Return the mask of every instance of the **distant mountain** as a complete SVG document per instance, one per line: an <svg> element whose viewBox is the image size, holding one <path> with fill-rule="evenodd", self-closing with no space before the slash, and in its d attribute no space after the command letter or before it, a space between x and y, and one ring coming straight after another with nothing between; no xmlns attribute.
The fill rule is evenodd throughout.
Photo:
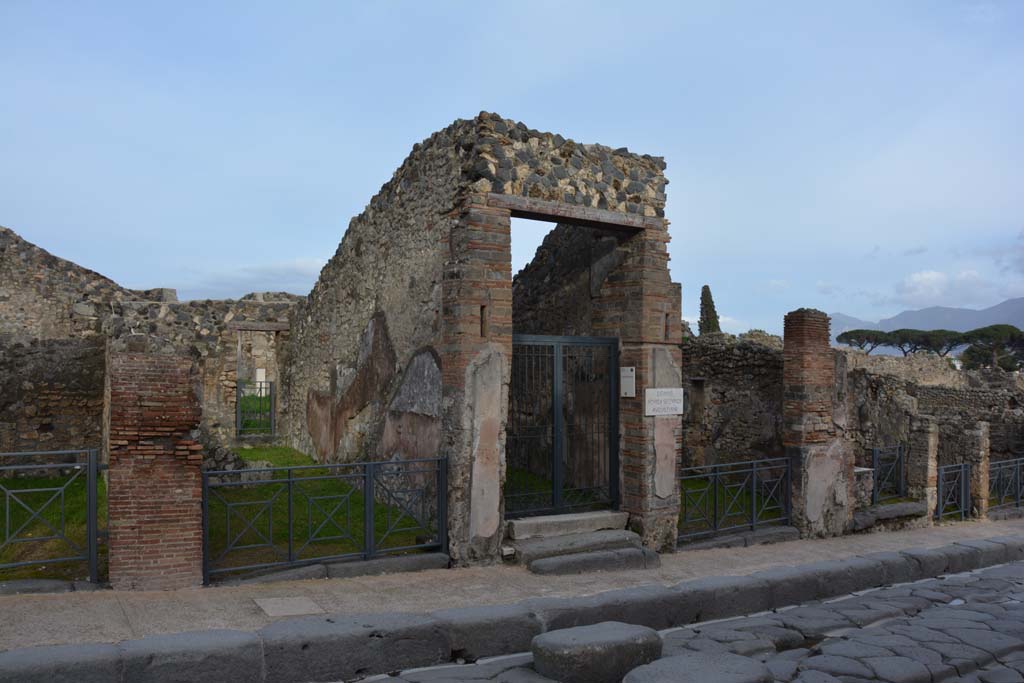
<svg viewBox="0 0 1024 683"><path fill-rule="evenodd" d="M948 329L960 332L995 324L1009 324L1024 329L1024 298L1015 298L981 310L947 307L932 307L916 310L904 311L892 317L873 323L840 313L831 313L833 339L844 331L855 329L878 329L888 331L899 329Z"/></svg>

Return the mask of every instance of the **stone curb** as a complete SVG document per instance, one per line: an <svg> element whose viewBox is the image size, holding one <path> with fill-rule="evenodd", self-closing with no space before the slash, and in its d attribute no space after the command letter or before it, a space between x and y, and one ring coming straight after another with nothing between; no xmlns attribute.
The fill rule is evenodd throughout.
<svg viewBox="0 0 1024 683"><path fill-rule="evenodd" d="M447 569L450 565L450 557L444 553L418 553L407 555L398 555L368 560L362 560L313 564L286 569L274 570L244 577L219 581L214 585L223 586L241 585L282 581L333 578L346 578L394 573L411 572L433 569Z"/></svg>
<svg viewBox="0 0 1024 683"><path fill-rule="evenodd" d="M558 629L615 621L661 630L695 622L739 616L842 595L889 584L907 582L1024 560L1024 536L1003 536L980 540L968 540L933 549L914 548L897 552L881 552L837 560L763 570L747 576L708 577L667 587L655 585L616 590L579 598L537 598L510 605L439 610L429 615L392 613L361 615L343 614L280 620L256 632L215 630L147 637L114 645L96 644L46 646L0 652L0 679L31 683L118 683L130 681L217 683L240 681L281 682L342 679L382 674L398 669L439 665L458 658L471 659L527 651L533 636Z"/></svg>

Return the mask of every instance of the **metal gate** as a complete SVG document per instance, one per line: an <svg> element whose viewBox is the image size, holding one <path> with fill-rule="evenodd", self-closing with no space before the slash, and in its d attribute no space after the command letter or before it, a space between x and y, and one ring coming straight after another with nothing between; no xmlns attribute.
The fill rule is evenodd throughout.
<svg viewBox="0 0 1024 683"><path fill-rule="evenodd" d="M101 468L96 449L59 451L0 453L0 570L69 563L81 563L86 565L90 582L98 582L98 474Z"/></svg>
<svg viewBox="0 0 1024 683"><path fill-rule="evenodd" d="M618 366L618 339L602 337L570 337L514 335L506 448L507 471L504 491L506 517L517 517L617 507L619 501Z"/></svg>

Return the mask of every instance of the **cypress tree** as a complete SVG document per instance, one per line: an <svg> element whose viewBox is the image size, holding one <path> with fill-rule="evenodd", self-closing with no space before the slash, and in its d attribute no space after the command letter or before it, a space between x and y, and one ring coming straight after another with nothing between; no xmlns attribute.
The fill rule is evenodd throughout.
<svg viewBox="0 0 1024 683"><path fill-rule="evenodd" d="M704 284L701 291L700 303L699 334L714 333L721 333L719 320L709 286Z"/></svg>

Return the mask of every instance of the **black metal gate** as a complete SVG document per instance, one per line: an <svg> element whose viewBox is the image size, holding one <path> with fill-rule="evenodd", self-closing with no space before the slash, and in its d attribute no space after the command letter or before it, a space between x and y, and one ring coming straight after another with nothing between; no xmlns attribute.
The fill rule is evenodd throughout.
<svg viewBox="0 0 1024 683"><path fill-rule="evenodd" d="M617 507L619 501L618 430L618 339L602 337L570 337L514 335L506 448L505 508L507 518Z"/></svg>
<svg viewBox="0 0 1024 683"><path fill-rule="evenodd" d="M276 430L276 397L274 383L267 381L256 381L252 382L237 380L236 415L237 434L241 436L264 435L274 436Z"/></svg>

